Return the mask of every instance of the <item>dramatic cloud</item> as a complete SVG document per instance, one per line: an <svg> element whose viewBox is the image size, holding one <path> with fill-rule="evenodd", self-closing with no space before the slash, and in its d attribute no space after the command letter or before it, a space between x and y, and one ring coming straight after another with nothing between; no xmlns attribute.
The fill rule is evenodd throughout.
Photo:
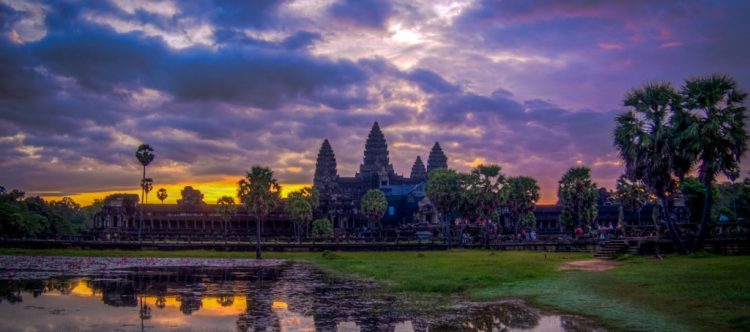
<svg viewBox="0 0 750 332"><path fill-rule="evenodd" d="M342 176L352 175L361 163L365 138L373 121L381 122L397 172L407 175L417 154L425 160L433 142L440 141L453 168L465 171L480 163L499 163L509 175L530 175L541 181L544 202L555 202L556 181L568 167L581 164L591 166L597 183L611 187L623 168L610 142L614 118L622 109L622 97L626 90L650 80L670 81L677 85L690 76L721 72L735 76L745 89L750 89L750 46L746 43L748 3L743 1L654 3L650 1L602 2L580 1L403 1L296 0L280 1L85 1L81 2L0 0L0 184L36 193L77 194L129 190L137 185L140 172L133 155L136 145L146 141L156 149L157 157L149 172L159 186L171 188L190 183L211 194L232 194L235 180L253 164L269 165L290 189L311 182L317 150L325 137L332 142Z"/></svg>

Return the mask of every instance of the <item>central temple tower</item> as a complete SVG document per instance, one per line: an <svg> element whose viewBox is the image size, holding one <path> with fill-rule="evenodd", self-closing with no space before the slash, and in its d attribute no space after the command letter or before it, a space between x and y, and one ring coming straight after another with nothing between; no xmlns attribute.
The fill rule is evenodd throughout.
<svg viewBox="0 0 750 332"><path fill-rule="evenodd" d="M379 126L378 122L375 122L372 127L367 139L365 146L363 163L360 165L360 169L356 176L358 178L364 182L370 182L372 187L385 186L390 184L391 180L395 175L392 164L390 164L387 144L384 136Z"/></svg>

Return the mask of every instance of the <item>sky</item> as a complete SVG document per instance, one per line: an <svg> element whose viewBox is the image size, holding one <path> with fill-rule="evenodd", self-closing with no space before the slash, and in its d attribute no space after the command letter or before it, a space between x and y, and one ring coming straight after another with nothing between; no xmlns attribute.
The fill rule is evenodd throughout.
<svg viewBox="0 0 750 332"><path fill-rule="evenodd" d="M236 193L236 182L253 164L269 166L287 191L312 183L316 156L323 139L329 139L337 158L339 176L352 176L361 164L366 136L374 121L378 121L386 137L394 169L407 177L417 155L425 161L432 145L438 140L449 159L448 166L464 172L481 163L499 163L507 176L524 175L537 178L542 190L541 203L555 203L557 182L567 168L580 165L590 166L597 185L612 188L624 167L611 143L615 116L624 111L622 97L630 89L651 81L667 81L679 88L687 78L719 72L733 76L745 90L750 90L749 1L533 1L445 0L133 1L34 1L0 0L0 185L51 198L70 196L84 204L113 192L137 192L142 172L133 152L142 141L154 147L156 158L147 171L156 188L167 188L172 203L187 184L205 192L207 201ZM747 155L742 170L750 170Z"/></svg>

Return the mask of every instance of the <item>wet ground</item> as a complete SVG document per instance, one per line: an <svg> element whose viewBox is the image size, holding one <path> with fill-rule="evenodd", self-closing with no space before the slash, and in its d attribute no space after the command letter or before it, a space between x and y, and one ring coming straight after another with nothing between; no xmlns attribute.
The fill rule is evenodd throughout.
<svg viewBox="0 0 750 332"><path fill-rule="evenodd" d="M309 264L269 260L259 262L254 260L77 258L0 257L0 266L4 274L0 287L0 331L316 331L582 331L601 330L593 322L579 317L549 313L529 306L519 300L508 300L489 303L458 302L443 304L417 302L396 294L387 294L380 285L368 281L345 279L326 275Z"/></svg>

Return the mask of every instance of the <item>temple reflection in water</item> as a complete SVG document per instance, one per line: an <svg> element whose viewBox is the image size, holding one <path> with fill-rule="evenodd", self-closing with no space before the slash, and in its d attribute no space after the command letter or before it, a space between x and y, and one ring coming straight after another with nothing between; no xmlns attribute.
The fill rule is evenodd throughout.
<svg viewBox="0 0 750 332"><path fill-rule="evenodd" d="M122 270L79 277L38 280L0 280L0 330L7 331L57 330L89 331L117 330L122 331L334 331L445 331L542 330L546 331L591 330L578 320L565 316L545 315L520 303L503 303L491 306L462 306L460 310L436 311L413 311L416 306L394 296L376 293L374 284L363 281L332 278L306 264L286 263L279 266L258 268L194 268L172 267Z"/></svg>
<svg viewBox="0 0 750 332"><path fill-rule="evenodd" d="M137 330L160 330L267 331L354 331L367 330L368 322L380 325L384 323L367 317L365 322L357 322L355 317L332 317L336 294L325 290L319 274L304 266L286 266L278 268L162 268L126 271L88 276L84 278L54 278L46 280L19 280L2 282L0 325L6 330L27 330L29 322L14 324L14 318L28 314L29 308L52 314L39 321L47 329L57 330L75 326L75 330L103 330L114 329ZM352 312L356 316L367 310L363 307ZM360 295L355 291L350 295L357 299ZM316 322L313 312L322 318ZM80 323L90 324L87 328Z"/></svg>

